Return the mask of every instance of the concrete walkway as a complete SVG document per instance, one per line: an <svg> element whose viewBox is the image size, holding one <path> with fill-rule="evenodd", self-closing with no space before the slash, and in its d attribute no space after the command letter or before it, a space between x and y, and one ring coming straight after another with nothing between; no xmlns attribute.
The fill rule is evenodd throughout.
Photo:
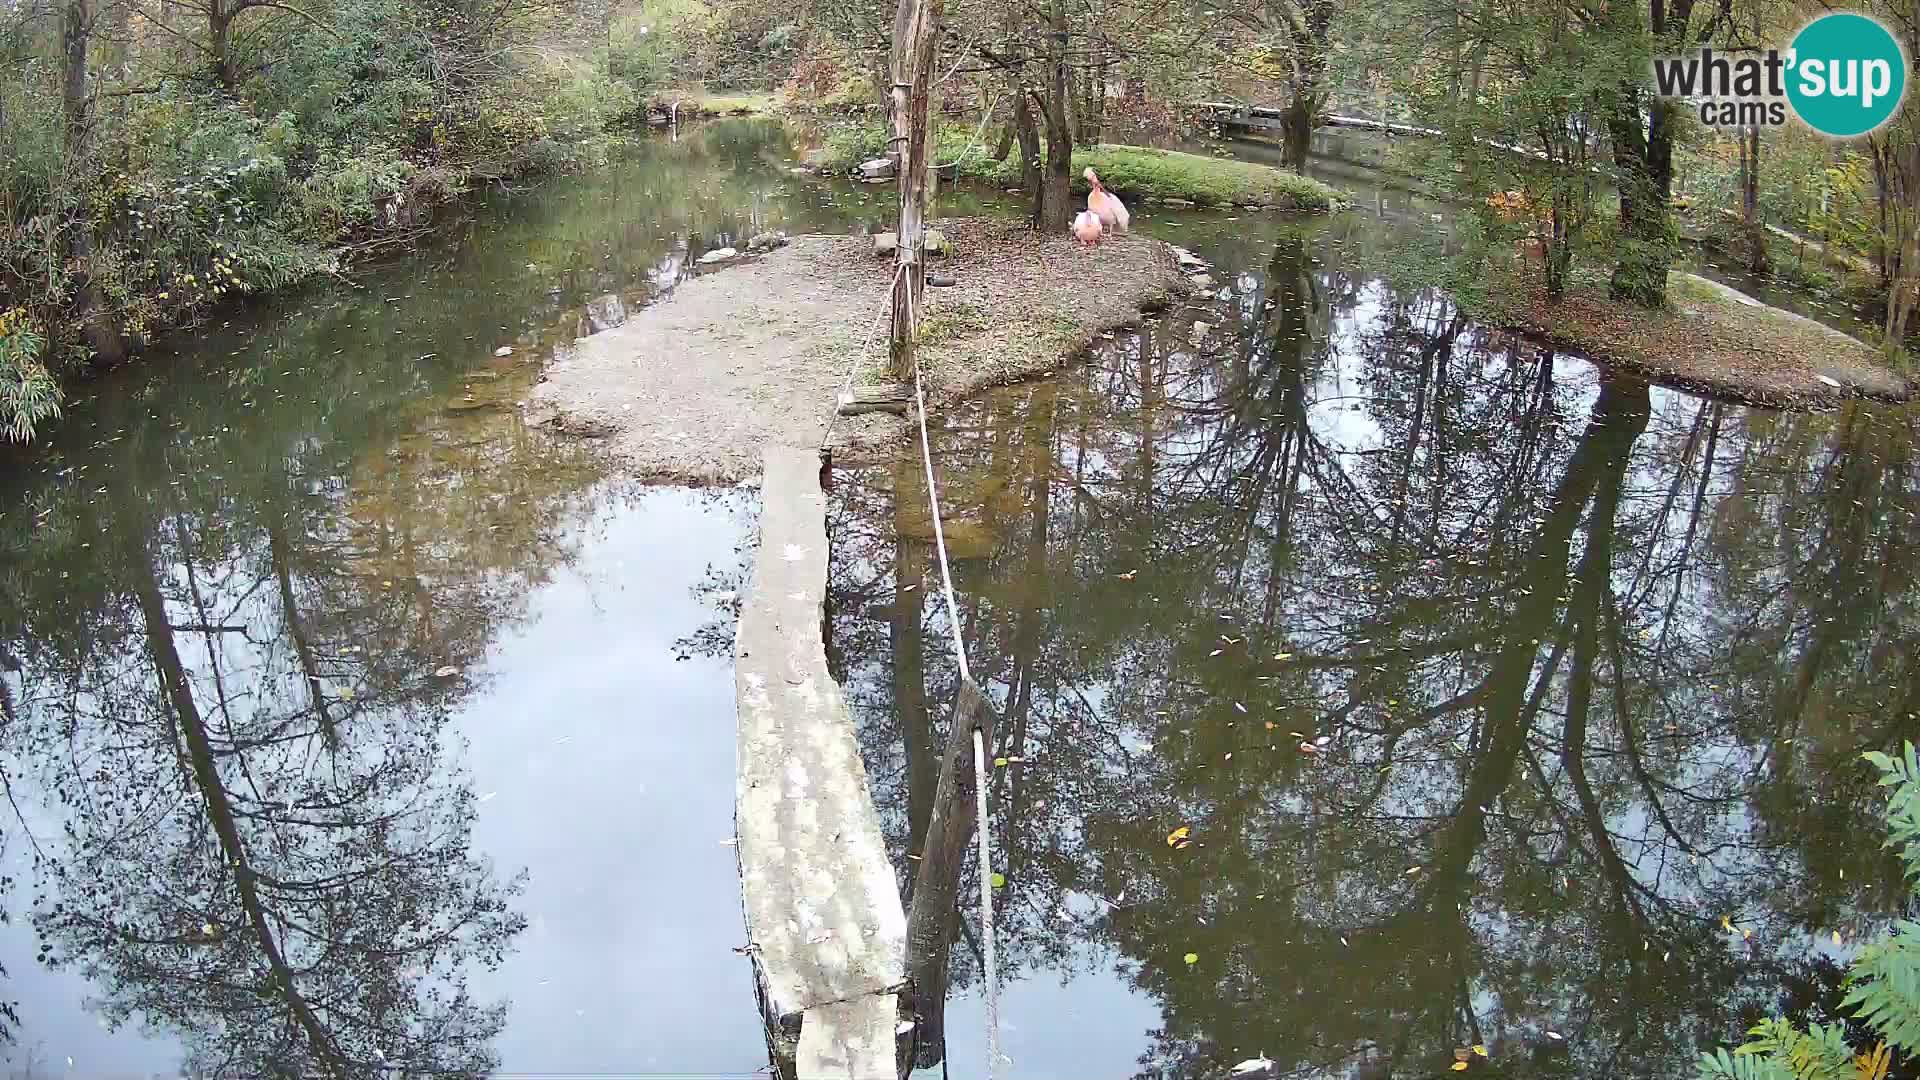
<svg viewBox="0 0 1920 1080"><path fill-rule="evenodd" d="M764 451L760 537L751 591L744 603L736 638L738 716L736 829L748 934L774 1017L801 1016L796 1074L801 1079L896 1080L896 992L904 985L905 919L852 725L838 686L826 668L822 623L828 552L818 456L812 448L773 446Z"/></svg>

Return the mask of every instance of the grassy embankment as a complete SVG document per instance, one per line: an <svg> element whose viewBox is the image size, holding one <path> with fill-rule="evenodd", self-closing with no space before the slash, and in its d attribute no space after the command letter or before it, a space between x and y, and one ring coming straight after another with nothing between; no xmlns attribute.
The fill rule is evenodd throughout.
<svg viewBox="0 0 1920 1080"><path fill-rule="evenodd" d="M1689 273L1674 271L1669 275L1668 308L1654 311L1611 300L1601 274L1576 273L1561 301L1549 303L1540 282L1519 276L1506 288L1490 289L1483 321L1540 336L1562 347L1665 383L1739 401L1774 407L1800 407L1827 404L1847 396L1906 401L1920 391L1920 385L1876 347L1795 313L1761 303L1730 288Z"/></svg>
<svg viewBox="0 0 1920 1080"><path fill-rule="evenodd" d="M1072 157L1074 190L1087 190L1081 172L1093 166L1107 188L1128 199L1146 202L1181 200L1200 206L1236 206L1298 211L1326 211L1345 202L1343 194L1320 181L1264 165L1179 152L1121 145L1100 145L1076 149ZM959 177L1006 187L1020 183L1020 165L1011 153L1005 161L993 159L992 148L975 140L976 125L939 125L935 161L942 164L957 162ZM846 172L865 160L885 155L888 133L878 122L862 121L837 125L813 162L828 171Z"/></svg>

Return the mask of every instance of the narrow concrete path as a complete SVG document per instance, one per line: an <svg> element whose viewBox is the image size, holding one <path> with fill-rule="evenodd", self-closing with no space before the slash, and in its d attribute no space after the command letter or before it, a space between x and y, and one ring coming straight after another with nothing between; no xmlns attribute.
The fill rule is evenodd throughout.
<svg viewBox="0 0 1920 1080"><path fill-rule="evenodd" d="M853 728L838 686L827 669L821 628L828 553L818 455L812 448L773 446L764 450L760 536L751 591L744 604L736 637L736 685L738 704L736 830L748 933L775 1017L802 1016L797 1065L799 1079L895 1080L896 991L904 984L905 919Z"/></svg>

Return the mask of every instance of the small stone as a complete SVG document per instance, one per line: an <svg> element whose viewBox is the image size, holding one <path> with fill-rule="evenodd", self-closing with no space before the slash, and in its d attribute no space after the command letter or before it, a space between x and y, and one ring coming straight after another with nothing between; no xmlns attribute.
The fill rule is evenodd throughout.
<svg viewBox="0 0 1920 1080"><path fill-rule="evenodd" d="M736 257L739 253L734 247L723 247L705 253L697 260L699 264L711 264L725 261Z"/></svg>
<svg viewBox="0 0 1920 1080"><path fill-rule="evenodd" d="M503 345L494 350L494 357L506 357L511 355L514 351L512 347Z"/></svg>
<svg viewBox="0 0 1920 1080"><path fill-rule="evenodd" d="M932 274L927 277L927 285L931 287L951 287L957 285L957 280L953 277L948 275Z"/></svg>

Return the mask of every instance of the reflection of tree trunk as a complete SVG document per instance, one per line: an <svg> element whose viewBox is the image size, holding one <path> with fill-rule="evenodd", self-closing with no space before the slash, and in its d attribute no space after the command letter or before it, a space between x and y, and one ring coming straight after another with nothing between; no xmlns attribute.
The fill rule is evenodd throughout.
<svg viewBox="0 0 1920 1080"><path fill-rule="evenodd" d="M987 746L993 743L991 711L972 680L962 680L957 694L932 813L921 851L907 922L907 972L911 987L911 1005L917 1024L914 1035L916 1064L923 1068L939 1063L944 1057L944 1011L953 938L959 924L958 891L975 822L976 789L974 780L973 729L980 726Z"/></svg>
<svg viewBox="0 0 1920 1080"><path fill-rule="evenodd" d="M176 741L184 743L194 783L203 799L226 866L231 870L238 898L279 992L308 1041L309 1048L327 1076L344 1077L349 1071L338 1047L305 998L280 947L259 892L257 878L239 832L234 812L217 769L211 742L175 644L159 585L150 562L141 558L130 577L146 628L146 637L177 727Z"/></svg>
<svg viewBox="0 0 1920 1080"><path fill-rule="evenodd" d="M902 527L896 527L893 607L889 631L893 661L894 699L907 761L909 845L916 845L925 836L937 779L935 752L926 701L923 626L923 587L927 550L924 542L907 538ZM910 498L915 488L909 483L914 465L903 464L895 468L894 487L897 501Z"/></svg>
<svg viewBox="0 0 1920 1080"><path fill-rule="evenodd" d="M1020 608L1016 616L1013 642L1014 688L1007 716L1007 756L1024 756L1033 696L1034 675L1039 666L1042 618L1037 590L1046 577L1051 483L1054 460L1053 447L1055 395L1046 387L1035 393L1036 413L1030 426L1031 440L1027 448L1031 477L1027 507L1031 516L1022 580L1024 584ZM1010 870L1017 870L1011 838L1015 824L1023 820L1021 794L1014 770L1008 769L1006 783L1010 785L1009 812L1003 815L1008 839L1006 846Z"/></svg>
<svg viewBox="0 0 1920 1080"><path fill-rule="evenodd" d="M309 689L310 699L329 749L338 750L339 735L306 629L301 618L291 579L291 549L286 534L283 520L271 518L265 528L269 541L269 551L284 615L297 660Z"/></svg>

